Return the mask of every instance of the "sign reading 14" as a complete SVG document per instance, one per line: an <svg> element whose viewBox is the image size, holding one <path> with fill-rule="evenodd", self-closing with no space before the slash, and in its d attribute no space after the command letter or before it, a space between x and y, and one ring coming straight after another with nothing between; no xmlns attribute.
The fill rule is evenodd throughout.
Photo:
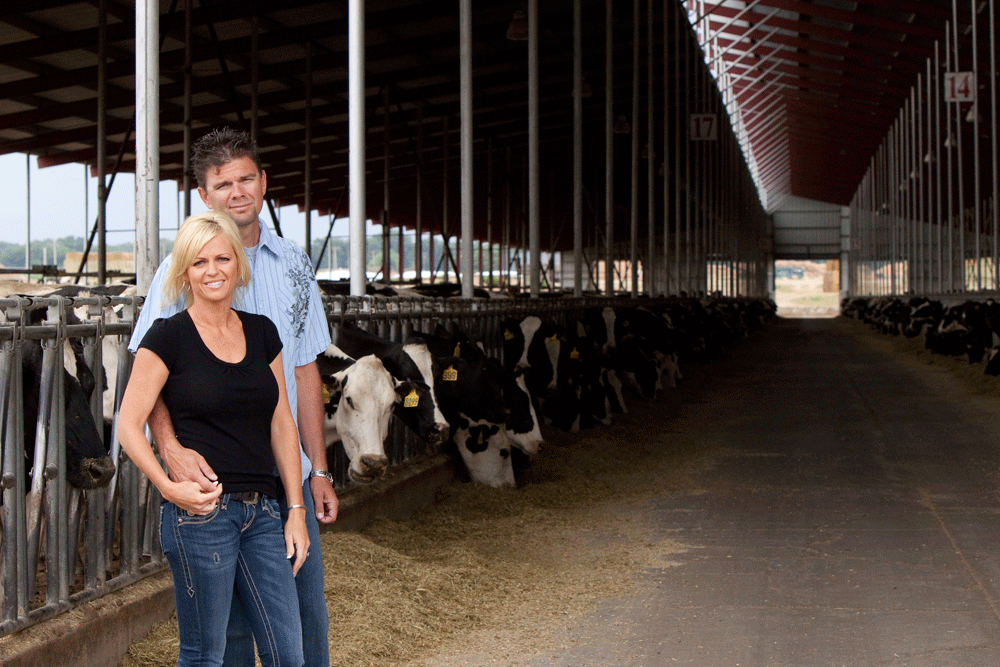
<svg viewBox="0 0 1000 667"><path fill-rule="evenodd" d="M946 102L970 102L975 101L976 93L976 89L974 72L949 72L944 74L944 84L945 88L944 93Z"/></svg>

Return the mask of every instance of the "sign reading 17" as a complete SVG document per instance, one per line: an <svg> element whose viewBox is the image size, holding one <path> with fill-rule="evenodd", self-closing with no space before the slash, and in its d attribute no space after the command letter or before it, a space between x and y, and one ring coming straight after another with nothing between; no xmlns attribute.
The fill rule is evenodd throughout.
<svg viewBox="0 0 1000 667"><path fill-rule="evenodd" d="M716 114L691 114L690 119L690 137L692 141L716 141L718 137L718 123Z"/></svg>
<svg viewBox="0 0 1000 667"><path fill-rule="evenodd" d="M975 78L973 72L949 72L944 74L944 82L945 88L944 93L946 102L970 102L975 100L976 92Z"/></svg>

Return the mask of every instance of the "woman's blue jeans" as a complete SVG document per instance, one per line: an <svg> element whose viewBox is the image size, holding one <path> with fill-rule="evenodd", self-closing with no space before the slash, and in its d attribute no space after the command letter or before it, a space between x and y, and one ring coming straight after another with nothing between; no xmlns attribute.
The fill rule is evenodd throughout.
<svg viewBox="0 0 1000 667"><path fill-rule="evenodd" d="M230 616L230 608L234 594L246 613L264 667L299 667L303 664L302 635L295 581L285 547L282 520L277 500L261 496L253 503L230 499L230 494L223 494L214 510L206 516L195 516L170 503L161 504L160 529L162 547L173 574L180 643L178 667L221 666L226 647L226 629Z"/></svg>
<svg viewBox="0 0 1000 667"><path fill-rule="evenodd" d="M324 573L320 543L319 524L315 517L315 507L309 481L303 482L303 497L306 508L306 524L310 541L308 557L295 578L302 629L302 644L306 667L329 667L330 662L328 638L328 613L325 596ZM227 641L224 667L254 667L255 662L253 637L246 616L238 600L233 603L227 631ZM283 499L279 501L283 519L288 519L286 503Z"/></svg>

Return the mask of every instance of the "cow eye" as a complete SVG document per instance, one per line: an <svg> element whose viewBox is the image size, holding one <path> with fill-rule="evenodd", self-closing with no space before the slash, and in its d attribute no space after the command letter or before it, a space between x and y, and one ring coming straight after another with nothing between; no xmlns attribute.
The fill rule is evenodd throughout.
<svg viewBox="0 0 1000 667"><path fill-rule="evenodd" d="M352 398L350 397L346 397L346 401L348 405L351 409L355 409L355 406Z"/></svg>

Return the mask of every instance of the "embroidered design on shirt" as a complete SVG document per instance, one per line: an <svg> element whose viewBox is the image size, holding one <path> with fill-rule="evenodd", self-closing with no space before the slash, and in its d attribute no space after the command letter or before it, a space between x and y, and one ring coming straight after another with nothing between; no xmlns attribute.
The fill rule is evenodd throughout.
<svg viewBox="0 0 1000 667"><path fill-rule="evenodd" d="M308 311L310 291L310 285L313 275L307 256L297 248L286 247L284 251L285 255L286 273L295 293L295 299L287 314L291 323L293 336L297 338L301 336L304 330Z"/></svg>

